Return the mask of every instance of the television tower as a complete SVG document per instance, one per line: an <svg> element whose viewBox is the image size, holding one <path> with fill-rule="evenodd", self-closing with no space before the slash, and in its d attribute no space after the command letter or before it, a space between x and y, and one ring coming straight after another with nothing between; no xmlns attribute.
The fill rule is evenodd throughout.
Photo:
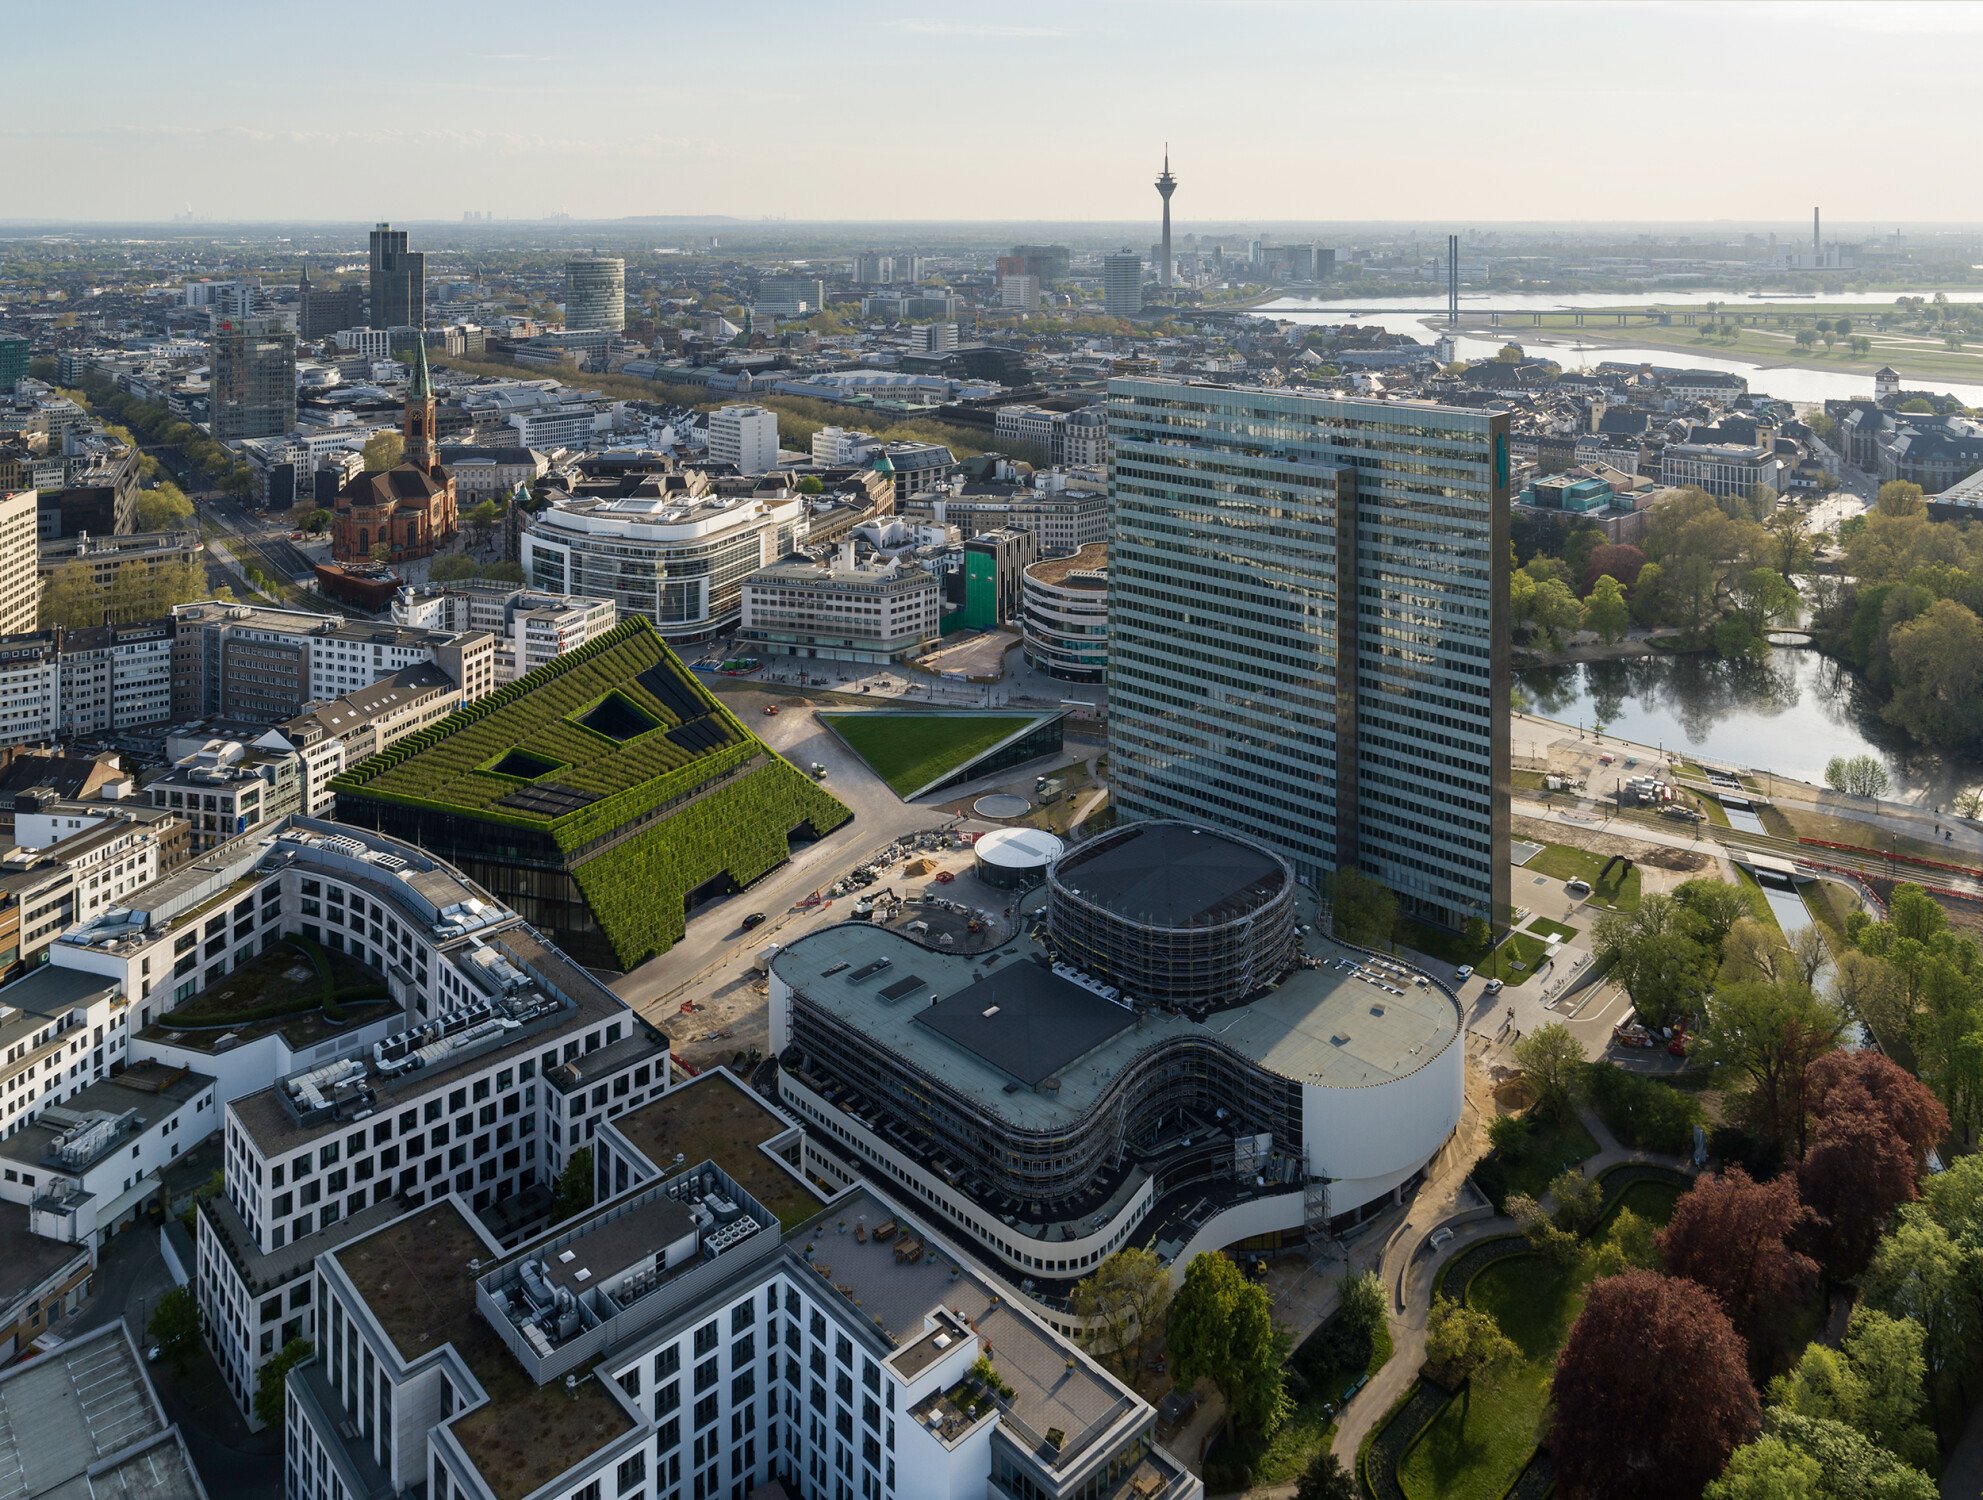
<svg viewBox="0 0 1983 1500"><path fill-rule="evenodd" d="M1178 183L1168 167L1168 147L1166 142L1163 171L1154 184L1162 200L1161 273L1161 285L1168 290L1172 285L1172 260L1170 202Z"/></svg>

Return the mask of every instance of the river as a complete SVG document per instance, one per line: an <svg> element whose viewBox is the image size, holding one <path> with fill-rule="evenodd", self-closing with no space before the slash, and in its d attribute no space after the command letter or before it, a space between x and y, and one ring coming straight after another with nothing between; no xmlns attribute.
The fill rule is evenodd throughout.
<svg viewBox="0 0 1983 1500"><path fill-rule="evenodd" d="M1764 770L1821 786L1829 758L1866 753L1880 759L1894 780L1894 796L1917 796L1946 805L1957 791L1983 782L1983 765L1926 754L1880 719L1875 699L1846 668L1810 649L1776 648L1759 660L1724 661L1708 656L1656 656L1635 660L1530 667L1515 673L1515 685L1529 713L1585 728L1602 721L1608 733L1633 742L1679 751L1691 759L1738 768Z"/></svg>
<svg viewBox="0 0 1983 1500"><path fill-rule="evenodd" d="M1579 349L1574 329L1542 330L1511 324L1498 337L1456 334L1457 356L1464 360L1488 359L1511 340L1575 370L1604 362L1649 363L1734 373L1749 379L1752 390L1788 401L1817 402L1829 399L1872 398L1871 376L1789 364L1767 365L1687 350L1593 344ZM1445 297L1386 296L1350 301L1285 298L1253 310L1259 315L1302 324L1325 325L1352 322L1430 342L1444 330L1426 327L1425 316L1445 311ZM1726 293L1675 293L1659 294L1571 294L1558 297L1492 294L1461 298L1463 314L1469 301L1501 309L1546 311L1590 307L1705 304L1751 305L1787 299ZM1983 384L1952 383L1936 377L1917 384L1949 394L1968 405L1983 405ZM1899 296L1932 294L1897 293L1828 295L1814 300L1829 303L1890 307ZM1948 292L1950 301L1983 301L1983 290ZM1381 313L1364 312L1373 306L1394 310Z"/></svg>

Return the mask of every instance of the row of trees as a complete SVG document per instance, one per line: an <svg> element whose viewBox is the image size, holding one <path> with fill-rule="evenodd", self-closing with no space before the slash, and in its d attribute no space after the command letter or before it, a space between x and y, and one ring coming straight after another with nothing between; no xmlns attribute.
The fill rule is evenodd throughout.
<svg viewBox="0 0 1983 1500"><path fill-rule="evenodd" d="M1983 743L1983 527L1929 519L1921 486L1895 480L1881 487L1873 510L1841 527L1842 560L1837 571L1813 575L1813 627L1822 648L1853 665L1885 699L1881 716L1926 746L1974 753Z"/></svg>
<svg viewBox="0 0 1983 1500"><path fill-rule="evenodd" d="M1839 1001L1862 1019L1888 1053L1916 1071L1948 1113L1956 1142L1973 1148L1983 1125L1983 953L1975 939L1951 927L1942 906L1918 886L1904 883L1893 890L1885 919L1876 921L1859 911L1846 918L1834 989Z"/></svg>
<svg viewBox="0 0 1983 1500"><path fill-rule="evenodd" d="M129 561L115 567L107 587L99 583L92 564L80 559L60 564L45 582L38 609L41 628L73 628L156 619L168 614L173 606L210 596L204 565L196 556L166 561Z"/></svg>
<svg viewBox="0 0 1983 1500"><path fill-rule="evenodd" d="M1760 1182L1738 1167L1699 1180L1681 1199L1644 1260L1596 1280L1560 1354L1554 1379L1550 1445L1562 1489L1572 1497L1714 1495L1720 1500L1799 1495L1819 1500L1866 1494L1925 1500L1936 1492L1924 1468L1934 1467L1928 1331L1874 1287L1880 1233L1900 1206L1917 1198L1926 1153L1946 1129L1946 1117L1923 1085L1879 1053L1832 1051L1811 1062L1795 1091L1804 1102L1809 1140L1793 1170ZM1866 1294L1837 1350L1814 1343L1793 1358L1788 1330L1808 1325L1822 1282L1863 1275ZM1970 1174L1983 1189L1983 1162Z"/></svg>
<svg viewBox="0 0 1983 1500"><path fill-rule="evenodd" d="M168 406L134 397L98 376L86 377L80 389L62 392L96 414L113 419L136 446L141 439L144 444L172 449L197 479L240 499L253 493L254 481L248 465L198 427L174 415Z"/></svg>

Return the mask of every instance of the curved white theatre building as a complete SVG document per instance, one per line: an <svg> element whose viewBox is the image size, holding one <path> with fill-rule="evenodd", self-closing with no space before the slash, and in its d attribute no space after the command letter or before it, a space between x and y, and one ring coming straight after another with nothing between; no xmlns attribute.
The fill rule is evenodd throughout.
<svg viewBox="0 0 1983 1500"><path fill-rule="evenodd" d="M771 960L772 1041L782 1098L829 1145L910 1191L995 1255L1051 1312L1066 1286L1123 1244L1151 1244L1181 1268L1191 1254L1244 1241L1280 1243L1361 1223L1413 1183L1458 1124L1464 1071L1459 1003L1434 980L1319 937L1311 901L1278 857L1251 841L1178 823L1131 824L1088 842L1054 866L1053 886L1078 883L1084 920L1107 913L1108 944L1092 945L1093 928L1060 934L1036 897L1024 904L1029 929L991 954L955 955L862 922L829 927L796 940ZM1197 970L1187 993L1136 994L1137 965L1103 970L1139 920Z"/></svg>

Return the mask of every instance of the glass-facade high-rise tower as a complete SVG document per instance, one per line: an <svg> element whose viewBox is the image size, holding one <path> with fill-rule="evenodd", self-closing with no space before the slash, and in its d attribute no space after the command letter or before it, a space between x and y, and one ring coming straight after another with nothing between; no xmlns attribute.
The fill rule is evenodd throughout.
<svg viewBox="0 0 1983 1500"><path fill-rule="evenodd" d="M1454 926L1477 915L1500 929L1508 907L1509 677L1508 417L1500 413L1133 378L1110 382L1110 777L1123 818L1183 817L1219 823L1273 843L1315 884L1340 865L1360 868L1394 889L1405 911Z"/></svg>
<svg viewBox="0 0 1983 1500"><path fill-rule="evenodd" d="M407 231L392 229L389 223L379 223L369 236L370 326L375 329L424 328L425 319L424 296L424 253L409 251Z"/></svg>

